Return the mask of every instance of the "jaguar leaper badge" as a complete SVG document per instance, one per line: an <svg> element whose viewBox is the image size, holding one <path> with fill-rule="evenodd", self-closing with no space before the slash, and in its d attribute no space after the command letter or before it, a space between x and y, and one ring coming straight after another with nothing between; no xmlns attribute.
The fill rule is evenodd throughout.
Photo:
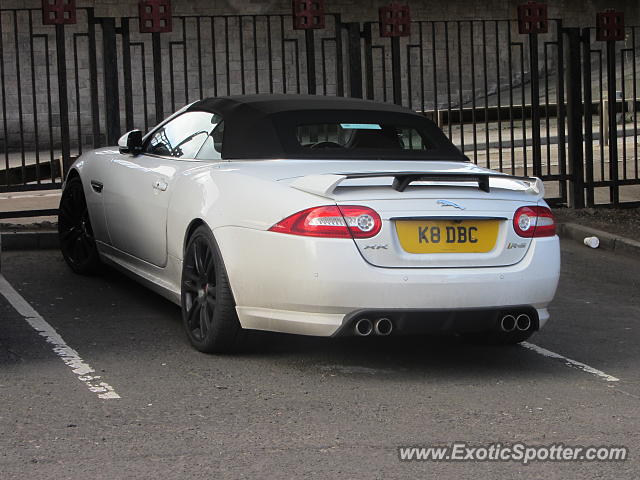
<svg viewBox="0 0 640 480"><path fill-rule="evenodd" d="M442 199L437 201L437 205L438 204L443 207L453 207L457 209L463 210L466 208L464 207L451 201Z"/></svg>

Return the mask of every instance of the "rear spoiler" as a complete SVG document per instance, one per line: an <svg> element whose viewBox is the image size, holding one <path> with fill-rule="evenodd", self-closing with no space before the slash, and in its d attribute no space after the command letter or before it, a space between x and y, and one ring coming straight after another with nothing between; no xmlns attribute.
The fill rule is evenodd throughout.
<svg viewBox="0 0 640 480"><path fill-rule="evenodd" d="M307 192L323 196L329 196L341 182L350 179L393 177L392 188L399 192L403 192L411 183L419 181L438 182L476 182L479 189L485 192L490 192L490 178L524 183L527 191L542 197L544 193L544 187L542 181L536 177L511 176L506 174L477 172L462 173L458 172L367 172L365 173L323 174L300 177L291 183L291 187Z"/></svg>

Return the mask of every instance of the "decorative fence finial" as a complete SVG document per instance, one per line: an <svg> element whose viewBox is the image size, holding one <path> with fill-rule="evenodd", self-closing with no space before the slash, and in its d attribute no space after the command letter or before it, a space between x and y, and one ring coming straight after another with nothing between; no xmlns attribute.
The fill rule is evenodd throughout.
<svg viewBox="0 0 640 480"><path fill-rule="evenodd" d="M139 0L139 29L141 33L164 33L172 31L172 23L171 0Z"/></svg>
<svg viewBox="0 0 640 480"><path fill-rule="evenodd" d="M596 41L620 41L625 39L624 13L612 9L608 9L604 11L596 14Z"/></svg>
<svg viewBox="0 0 640 480"><path fill-rule="evenodd" d="M311 29L325 29L325 23L324 0L292 0L292 8L293 28L306 30Z"/></svg>
<svg viewBox="0 0 640 480"><path fill-rule="evenodd" d="M76 0L42 0L42 20L44 25L52 25L75 24L77 23L76 7Z"/></svg>
<svg viewBox="0 0 640 480"><path fill-rule="evenodd" d="M390 4L379 8L380 37L395 37L410 36L411 19L409 5L401 5L395 1Z"/></svg>
<svg viewBox="0 0 640 480"><path fill-rule="evenodd" d="M518 30L520 34L541 34L548 33L548 13L547 4L532 1L519 5L517 10L518 14Z"/></svg>

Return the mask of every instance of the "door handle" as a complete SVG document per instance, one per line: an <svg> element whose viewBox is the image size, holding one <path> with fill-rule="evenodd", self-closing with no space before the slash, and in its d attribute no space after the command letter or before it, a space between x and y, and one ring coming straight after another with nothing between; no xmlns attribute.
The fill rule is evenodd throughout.
<svg viewBox="0 0 640 480"><path fill-rule="evenodd" d="M163 180L159 179L153 183L153 188L160 191L166 191L168 187L168 183Z"/></svg>
<svg viewBox="0 0 640 480"><path fill-rule="evenodd" d="M91 180L90 183L93 190L98 193L101 193L103 189L103 183L96 180Z"/></svg>

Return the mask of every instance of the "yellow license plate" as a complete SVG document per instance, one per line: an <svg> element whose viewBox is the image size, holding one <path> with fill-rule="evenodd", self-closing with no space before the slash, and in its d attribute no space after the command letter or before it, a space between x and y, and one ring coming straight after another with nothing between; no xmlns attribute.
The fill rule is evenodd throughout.
<svg viewBox="0 0 640 480"><path fill-rule="evenodd" d="M499 220L397 220L396 225L397 235L402 247L406 252L419 254L434 253L485 253L490 251L495 247L499 226Z"/></svg>

